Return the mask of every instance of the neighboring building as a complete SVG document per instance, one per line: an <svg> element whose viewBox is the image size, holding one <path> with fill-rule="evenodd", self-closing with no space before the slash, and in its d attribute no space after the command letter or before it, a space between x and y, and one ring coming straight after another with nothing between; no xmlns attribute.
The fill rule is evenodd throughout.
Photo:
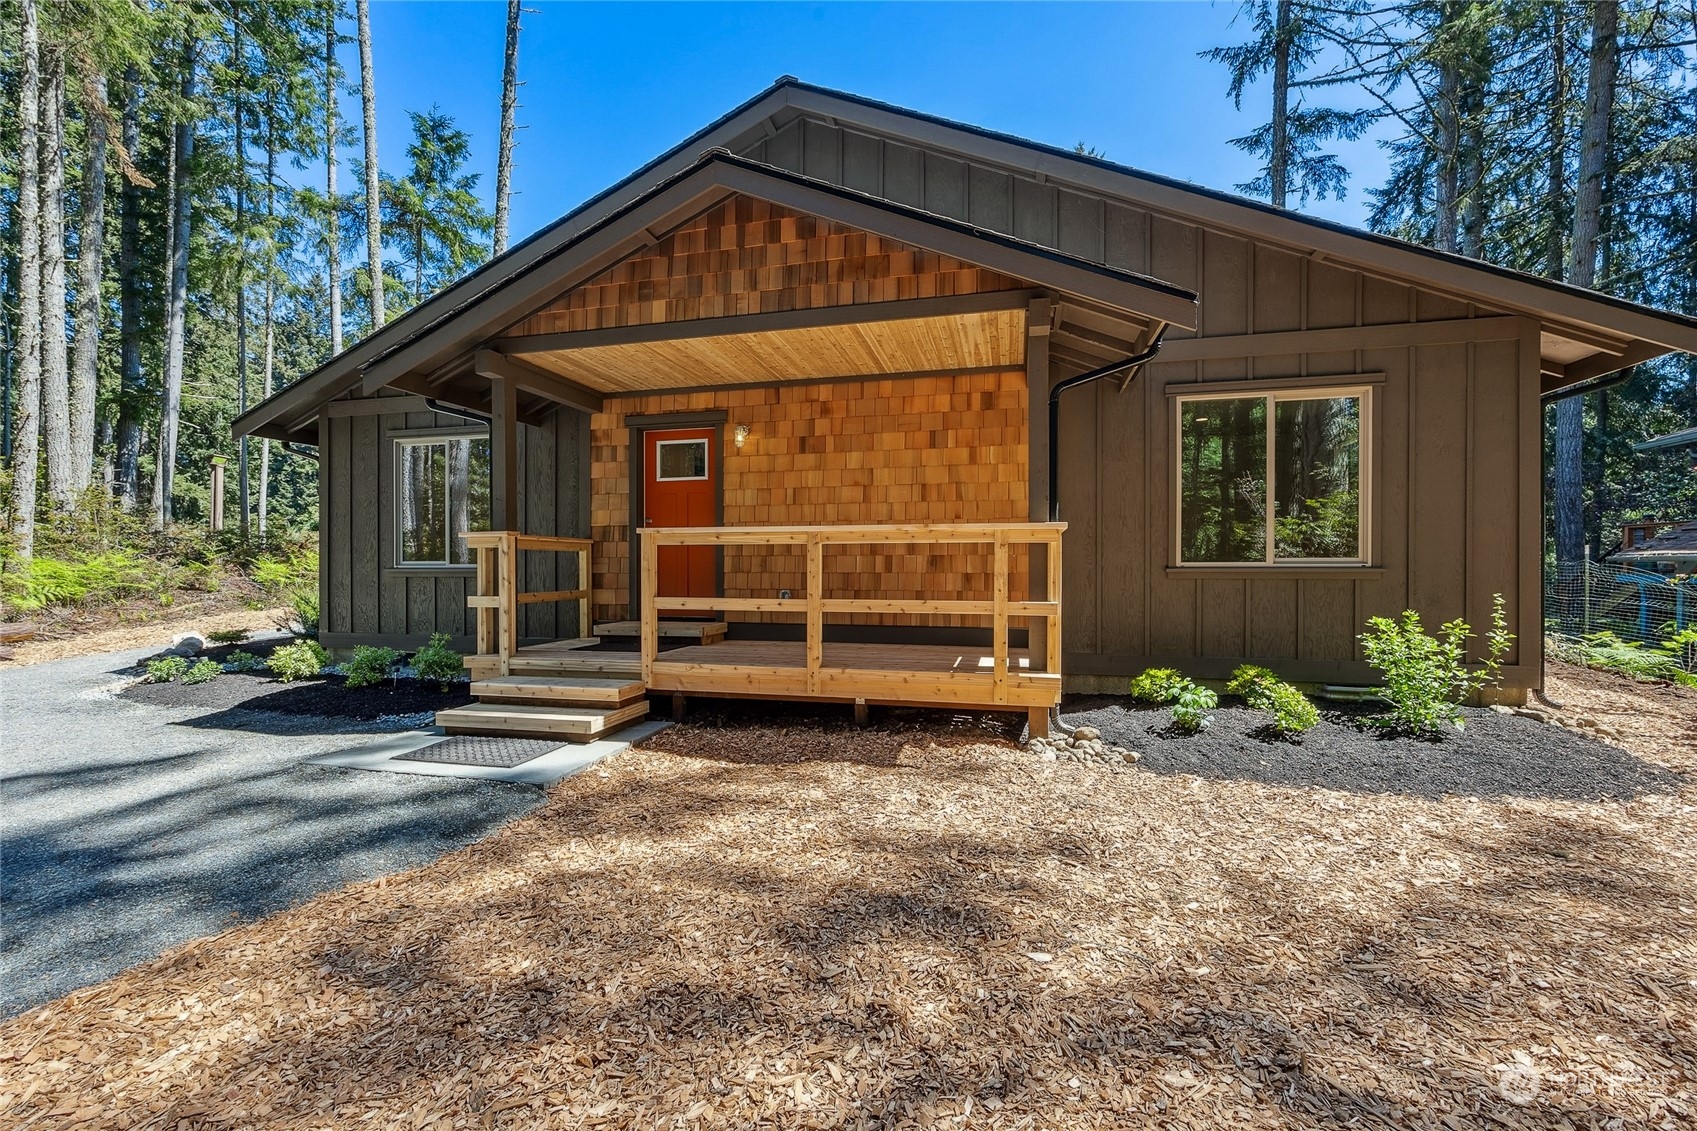
<svg viewBox="0 0 1697 1131"><path fill-rule="evenodd" d="M1636 540L1627 548L1617 551L1609 556L1609 561L1651 571L1669 574L1697 574L1697 521L1661 525L1660 529L1651 536Z"/></svg>
<svg viewBox="0 0 1697 1131"><path fill-rule="evenodd" d="M1153 664L1214 678L1251 659L1298 681L1371 682L1356 639L1368 616L1415 608L1432 624L1460 616L1483 626L1500 592L1519 640L1503 672L1508 687L1536 687L1540 677L1541 425L1543 400L1669 351L1697 351L1697 321L1049 147L786 79L240 418L235 429L320 448L323 642L416 645L440 629L480 652L479 671L519 671L518 648L587 634L590 624L718 612L730 636L682 661L644 659L649 689L1038 707L1067 687L1111 686ZM483 527L590 540L504 568L497 540L457 537ZM647 590L631 532L644 528L769 527L768 533L660 534ZM496 610L516 586L550 594L515 610L503 639ZM894 547L842 526L908 526ZM1062 394L1051 420L1051 391L1107 366L1111 374ZM1046 574L1048 539L1060 539L1061 576ZM594 562L586 584L573 573L580 547ZM1066 533L1041 525L1057 502Z"/></svg>

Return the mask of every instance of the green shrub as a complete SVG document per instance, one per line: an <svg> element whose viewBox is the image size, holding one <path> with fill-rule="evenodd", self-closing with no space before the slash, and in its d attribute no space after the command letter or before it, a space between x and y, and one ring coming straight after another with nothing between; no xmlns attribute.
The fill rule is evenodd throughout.
<svg viewBox="0 0 1697 1131"><path fill-rule="evenodd" d="M15 561L12 568L0 575L0 595L22 611L35 611L48 606L75 606L108 602L159 587L162 571L157 564L130 550L121 548L63 559L41 554L27 561Z"/></svg>
<svg viewBox="0 0 1697 1131"><path fill-rule="evenodd" d="M1383 696L1392 706L1391 712L1374 720L1379 725L1397 727L1416 732L1436 732L1447 721L1460 730L1464 724L1460 704L1475 691L1497 682L1502 658L1506 655L1515 637L1507 631L1504 601L1500 593L1493 597L1492 630L1487 636L1487 657L1473 669L1466 663L1466 641L1474 636L1469 625L1459 618L1441 625L1436 636L1425 633L1418 613L1407 609L1399 620L1383 617L1370 618L1368 631L1360 636L1365 660L1385 676Z"/></svg>
<svg viewBox="0 0 1697 1131"><path fill-rule="evenodd" d="M1295 735L1311 729L1320 722L1318 709L1295 687L1279 679L1276 674L1266 668L1245 664L1237 668L1227 686L1228 692L1242 697L1251 709L1266 711L1273 715L1272 729L1282 735Z"/></svg>
<svg viewBox="0 0 1697 1131"><path fill-rule="evenodd" d="M235 644L244 642L252 635L247 629L230 629L211 632L207 634L207 640L219 644Z"/></svg>
<svg viewBox="0 0 1697 1131"><path fill-rule="evenodd" d="M459 678L464 669L462 656L448 646L449 636L439 633L433 635L425 647L419 649L413 656L412 665L421 679L435 680L445 689L453 681Z"/></svg>
<svg viewBox="0 0 1697 1131"><path fill-rule="evenodd" d="M290 598L301 635L311 637L318 632L320 621L319 591L315 586L297 589L291 593Z"/></svg>
<svg viewBox="0 0 1697 1131"><path fill-rule="evenodd" d="M146 662L146 681L152 683L168 683L183 677L189 672L189 666L186 659L180 656L168 656Z"/></svg>
<svg viewBox="0 0 1697 1131"><path fill-rule="evenodd" d="M388 677L390 670L401 655L398 651L385 647L359 646L354 649L352 658L342 666L347 688L360 688L376 684Z"/></svg>
<svg viewBox="0 0 1697 1131"><path fill-rule="evenodd" d="M1184 679L1171 708L1174 728L1186 733L1195 733L1208 724L1208 712L1215 708L1218 702L1216 693L1208 688Z"/></svg>
<svg viewBox="0 0 1697 1131"><path fill-rule="evenodd" d="M1270 670L1256 665L1244 664L1235 669L1226 687L1227 693L1243 698L1251 708L1264 709L1265 695L1264 688L1281 683L1276 674Z"/></svg>
<svg viewBox="0 0 1697 1131"><path fill-rule="evenodd" d="M1311 701L1298 689L1286 683L1277 682L1266 688L1264 705L1260 709L1268 710L1273 716L1272 728L1279 734L1287 736L1303 733L1317 726L1320 720L1319 711Z"/></svg>
<svg viewBox="0 0 1697 1131"><path fill-rule="evenodd" d="M314 640L302 640L279 648L274 651L267 664L270 671L285 683L315 677L330 663L330 654Z"/></svg>
<svg viewBox="0 0 1697 1131"><path fill-rule="evenodd" d="M1131 682L1129 693L1134 700L1153 703L1166 703L1175 699L1191 682L1174 669L1154 668L1145 671Z"/></svg>
<svg viewBox="0 0 1697 1131"><path fill-rule="evenodd" d="M197 661L182 677L182 682L186 684L198 684L210 681L223 674L223 668L218 662L209 658L204 658Z"/></svg>
<svg viewBox="0 0 1697 1131"><path fill-rule="evenodd" d="M265 667L265 662L252 653L238 650L230 653L226 659L224 666L228 671L245 672L257 671Z"/></svg>
<svg viewBox="0 0 1697 1131"><path fill-rule="evenodd" d="M316 550L297 550L282 557L270 555L255 558L249 570L250 577L257 585L269 592L281 594L308 587L316 587L319 562Z"/></svg>
<svg viewBox="0 0 1697 1131"><path fill-rule="evenodd" d="M1548 644L1551 655L1564 661L1587 667L1613 671L1641 680L1672 680L1682 670L1677 658L1666 649L1648 649L1638 642L1623 640L1611 631L1599 631L1580 638L1551 637Z"/></svg>

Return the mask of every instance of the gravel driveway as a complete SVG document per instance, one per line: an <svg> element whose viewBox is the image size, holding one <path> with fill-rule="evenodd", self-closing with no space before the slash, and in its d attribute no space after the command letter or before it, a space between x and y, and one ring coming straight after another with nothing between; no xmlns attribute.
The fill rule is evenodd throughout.
<svg viewBox="0 0 1697 1131"><path fill-rule="evenodd" d="M384 732L380 725L261 713L170 708L116 700L106 691L150 650L82 657L0 672L0 1003L0 1016L8 1016L109 976L178 943L293 905L323 890L417 866L483 836L542 802L535 787L304 766L308 758L364 744Z"/></svg>

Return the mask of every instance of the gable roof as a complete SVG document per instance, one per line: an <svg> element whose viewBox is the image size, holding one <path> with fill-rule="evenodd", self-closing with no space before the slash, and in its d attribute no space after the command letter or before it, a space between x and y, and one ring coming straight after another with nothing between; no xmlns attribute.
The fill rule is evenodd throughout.
<svg viewBox="0 0 1697 1131"><path fill-rule="evenodd" d="M1545 329L1546 371L1555 387L1587 380L1672 351L1697 352L1697 318L1661 310L1313 217L1063 149L785 77L568 214L367 337L235 421L236 432L299 437L310 432L316 406L361 385L361 370L402 353L589 233L701 164L708 153L722 168L733 163L784 179L799 175L730 156L730 151L745 151L799 116L990 164L1025 176L1290 246L1307 254L1539 318ZM862 202L899 210L907 207L802 177L812 187L858 197ZM1007 240L1013 238L964 225L979 237ZM961 224L926 212L932 222Z"/></svg>

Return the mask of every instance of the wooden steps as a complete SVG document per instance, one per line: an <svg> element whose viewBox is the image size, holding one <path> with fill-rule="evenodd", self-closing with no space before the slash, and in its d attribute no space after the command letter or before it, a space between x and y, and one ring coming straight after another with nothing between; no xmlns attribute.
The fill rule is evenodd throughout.
<svg viewBox="0 0 1697 1131"><path fill-rule="evenodd" d="M510 675L473 682L470 692L483 702L565 704L619 707L643 698L647 689L640 680L575 676Z"/></svg>
<svg viewBox="0 0 1697 1131"><path fill-rule="evenodd" d="M586 651L569 654L530 655L522 648L508 663L510 674L615 678L641 678L641 653Z"/></svg>
<svg viewBox="0 0 1697 1131"><path fill-rule="evenodd" d="M660 620L657 626L657 636L662 639L689 639L701 644L715 643L725 638L728 628L726 622L713 620ZM604 622L594 626L596 637L639 638L641 634L641 621Z"/></svg>
<svg viewBox="0 0 1697 1131"><path fill-rule="evenodd" d="M530 736L576 742L590 742L646 717L649 703L644 699L623 706L609 707L556 704L520 704L480 702L436 713L436 723L449 734L495 734Z"/></svg>

